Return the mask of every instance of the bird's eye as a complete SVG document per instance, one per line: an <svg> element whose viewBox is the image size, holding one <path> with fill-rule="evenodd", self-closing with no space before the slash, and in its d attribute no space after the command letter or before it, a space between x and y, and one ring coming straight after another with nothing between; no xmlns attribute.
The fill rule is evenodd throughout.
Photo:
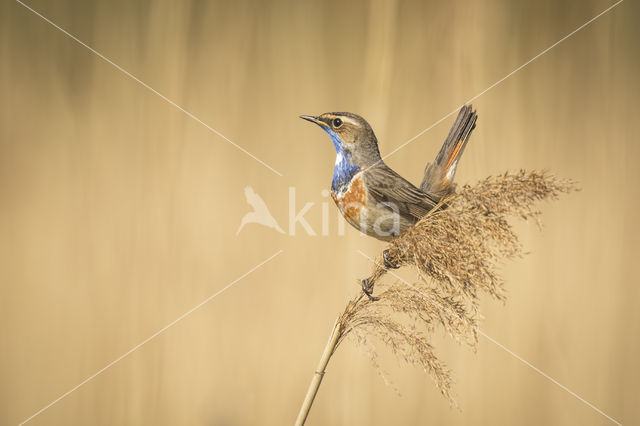
<svg viewBox="0 0 640 426"><path fill-rule="evenodd" d="M342 126L343 122L340 118L335 118L332 123L334 128L338 128Z"/></svg>

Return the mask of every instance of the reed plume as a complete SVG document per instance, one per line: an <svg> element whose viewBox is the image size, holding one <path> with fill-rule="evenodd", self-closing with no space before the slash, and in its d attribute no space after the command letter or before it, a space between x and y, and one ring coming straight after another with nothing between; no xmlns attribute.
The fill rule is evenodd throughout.
<svg viewBox="0 0 640 426"><path fill-rule="evenodd" d="M420 367L430 375L443 396L453 403L451 373L437 357L429 339L436 327L441 327L454 339L475 349L478 339L478 297L483 292L501 301L505 300L504 284L498 270L498 261L523 255L522 247L510 222L510 218L539 221L540 211L535 207L539 201L555 199L560 195L575 190L575 183L544 172L522 171L487 178L472 186L466 185L442 202L444 208L435 208L401 236L391 241L388 246L388 258L393 264L410 267L417 271L417 280L413 285L403 280L384 285L381 281L386 274L391 273L380 259L375 260L372 272L365 282L372 290L377 283L382 289L373 300L360 293L347 303L346 308L338 317L295 424L304 424L330 359L337 348L348 337L368 349L375 364L376 355L372 340L384 343L393 353L406 362Z"/></svg>

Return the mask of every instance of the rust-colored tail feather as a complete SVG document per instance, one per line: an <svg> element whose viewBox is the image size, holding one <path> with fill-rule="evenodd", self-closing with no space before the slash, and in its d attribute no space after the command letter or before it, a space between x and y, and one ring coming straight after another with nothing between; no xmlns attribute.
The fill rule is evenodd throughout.
<svg viewBox="0 0 640 426"><path fill-rule="evenodd" d="M428 163L425 169L425 174L420 187L422 191L441 198L447 195L453 191L455 187L453 181L458 162L463 153L471 133L476 125L477 117L477 113L472 110L472 105L465 105L461 109L441 149L435 159L434 163Z"/></svg>

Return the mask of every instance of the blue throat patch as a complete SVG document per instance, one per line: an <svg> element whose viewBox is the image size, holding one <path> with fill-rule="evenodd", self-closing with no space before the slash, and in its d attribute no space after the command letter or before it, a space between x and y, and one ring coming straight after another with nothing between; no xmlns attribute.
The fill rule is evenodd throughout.
<svg viewBox="0 0 640 426"><path fill-rule="evenodd" d="M354 175L360 171L359 167L351 162L351 156L345 152L343 144L338 134L328 127L322 126L322 127L329 135L334 145L337 154L332 183L332 191L340 193L344 191L351 181Z"/></svg>

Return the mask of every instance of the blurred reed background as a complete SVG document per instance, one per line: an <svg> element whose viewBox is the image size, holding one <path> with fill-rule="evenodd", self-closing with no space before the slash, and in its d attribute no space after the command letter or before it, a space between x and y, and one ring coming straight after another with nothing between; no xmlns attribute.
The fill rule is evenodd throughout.
<svg viewBox="0 0 640 426"><path fill-rule="evenodd" d="M350 228L338 236L337 210L321 190L329 188L335 153L325 134L296 116L331 111L352 111L367 117L378 134L384 155L614 3L605 0L436 2L402 1L338 2L187 1L163 2L30 0L29 5L282 173L279 177L13 0L0 5L0 138L0 424L20 422L277 251L283 253L29 422L35 425L275 425L292 424L334 319L372 265L355 250L377 255L384 246ZM532 224L517 225L529 255L504 267L510 301L505 305L485 300L483 331L622 423L638 422L640 329L638 265L640 226L637 220L640 147L636 129L640 66L638 3L628 0L476 100L480 120L456 176L461 184L508 170L545 169L578 180L583 190L544 207L542 233ZM438 334L433 340L442 358L454 371L460 411L451 408L425 373L397 363L383 348L381 363L401 395L385 384L360 349L346 343L332 360L309 420L311 425L464 424L610 424L606 418L482 337L476 354ZM235 236L243 214L251 210L243 193L249 185L261 196L287 232L289 187L296 188L296 210L313 201L306 218L318 235L309 237L299 224L295 237L253 224ZM415 183L445 137L454 117L450 117L388 159L388 164ZM329 236L320 235L324 203L330 212Z"/></svg>

